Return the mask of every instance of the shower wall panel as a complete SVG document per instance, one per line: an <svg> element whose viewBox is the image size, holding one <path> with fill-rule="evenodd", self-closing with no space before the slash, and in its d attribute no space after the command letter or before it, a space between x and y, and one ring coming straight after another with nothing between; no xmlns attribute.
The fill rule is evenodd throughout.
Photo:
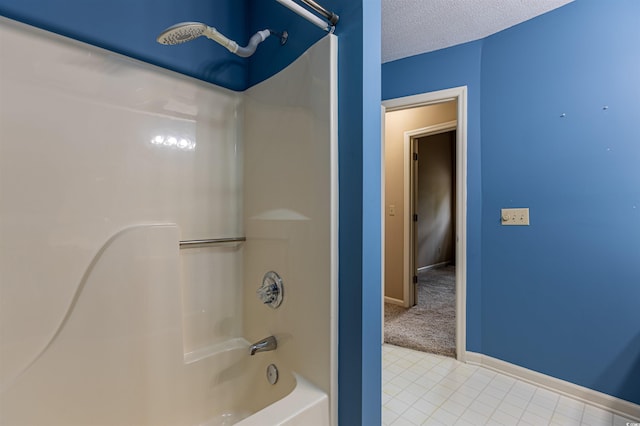
<svg viewBox="0 0 640 426"><path fill-rule="evenodd" d="M330 386L335 383L335 361L332 357L336 354L335 326L337 253L337 175L336 86L337 45L335 36L329 35L318 42L286 69L245 92L244 170L246 243L245 260L244 335L249 340L257 340L273 334L278 340L278 353L290 367L335 397ZM284 300L282 306L274 310L260 302L255 293L265 273L273 269L280 274L284 283Z"/></svg>
<svg viewBox="0 0 640 426"><path fill-rule="evenodd" d="M178 240L242 236L242 96L162 69L2 18L0 24L0 327L0 424L196 424L209 418L215 400L224 400L224 384L215 380L231 362L212 358L186 365L184 354L197 351L201 357L242 334L242 247L225 247L178 250Z"/></svg>

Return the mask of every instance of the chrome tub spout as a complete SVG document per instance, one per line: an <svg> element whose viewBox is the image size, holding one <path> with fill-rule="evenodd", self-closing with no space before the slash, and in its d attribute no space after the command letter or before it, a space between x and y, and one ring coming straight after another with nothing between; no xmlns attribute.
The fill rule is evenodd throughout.
<svg viewBox="0 0 640 426"><path fill-rule="evenodd" d="M275 350L277 347L277 342L275 336L270 336L257 342L253 344L249 347L250 355L254 356L253 355L258 352L262 352Z"/></svg>

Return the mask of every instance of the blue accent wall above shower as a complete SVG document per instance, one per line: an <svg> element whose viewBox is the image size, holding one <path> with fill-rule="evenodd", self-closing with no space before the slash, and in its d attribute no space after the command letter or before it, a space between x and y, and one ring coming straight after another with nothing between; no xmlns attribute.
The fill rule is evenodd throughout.
<svg viewBox="0 0 640 426"><path fill-rule="evenodd" d="M0 15L38 27L191 76L232 90L241 91L248 87L248 61L233 54L223 47L203 37L188 43L172 46L160 45L154 40L160 32L169 26L182 21L198 21L206 23L244 46L250 36L246 24L247 18L246 1L232 0L138 0L134 1L124 0L100 1L94 0L0 0Z"/></svg>
<svg viewBox="0 0 640 426"><path fill-rule="evenodd" d="M464 84L469 85L469 245L481 244L478 251L469 246L467 348L511 363L640 404L640 202L640 52L640 3L636 0L579 0L477 42L480 47L478 63L464 45L383 64L383 99L387 99ZM500 225L500 208L530 207L531 225L527 227L505 227ZM481 176L472 171L482 160ZM474 179L481 177L481 186Z"/></svg>
<svg viewBox="0 0 640 426"><path fill-rule="evenodd" d="M135 1L117 0L106 2L95 0L0 0L0 15L71 38L94 45L236 91L243 91L275 74L295 60L313 44L327 33L300 17L274 0L139 0ZM218 44L203 37L187 43L173 46L161 45L155 41L158 34L171 25L186 21L202 22L214 27L229 38L244 46L255 32L266 29L289 32L289 39L285 45L281 46L277 37L270 37L261 44L254 55L249 58L240 58ZM329 9L340 11L343 0L327 0L322 4ZM338 34L349 28L350 23L343 21L339 23Z"/></svg>
<svg viewBox="0 0 640 426"><path fill-rule="evenodd" d="M291 63L309 48L313 44L328 33L307 21L274 0L267 1L263 0L249 0L249 33L268 28L281 32L285 30L289 33L289 38L286 44L282 46L275 42L269 43L263 43L249 59L249 67L248 86L250 87L272 76ZM323 2L323 6L331 9L337 5L328 4L331 2Z"/></svg>

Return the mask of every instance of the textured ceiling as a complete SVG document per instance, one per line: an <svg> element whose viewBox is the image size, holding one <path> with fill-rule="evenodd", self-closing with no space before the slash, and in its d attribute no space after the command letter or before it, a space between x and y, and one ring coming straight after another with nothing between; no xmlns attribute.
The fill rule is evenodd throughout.
<svg viewBox="0 0 640 426"><path fill-rule="evenodd" d="M387 62L402 58L436 50L471 41L480 39L569 3L574 0L382 0L382 62Z"/></svg>

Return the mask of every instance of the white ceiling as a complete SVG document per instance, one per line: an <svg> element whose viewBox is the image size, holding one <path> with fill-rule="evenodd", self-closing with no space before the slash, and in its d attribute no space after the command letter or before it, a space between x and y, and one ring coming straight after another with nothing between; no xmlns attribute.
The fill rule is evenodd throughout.
<svg viewBox="0 0 640 426"><path fill-rule="evenodd" d="M564 5L574 0L382 0L382 63L402 58L436 50L483 38Z"/></svg>

